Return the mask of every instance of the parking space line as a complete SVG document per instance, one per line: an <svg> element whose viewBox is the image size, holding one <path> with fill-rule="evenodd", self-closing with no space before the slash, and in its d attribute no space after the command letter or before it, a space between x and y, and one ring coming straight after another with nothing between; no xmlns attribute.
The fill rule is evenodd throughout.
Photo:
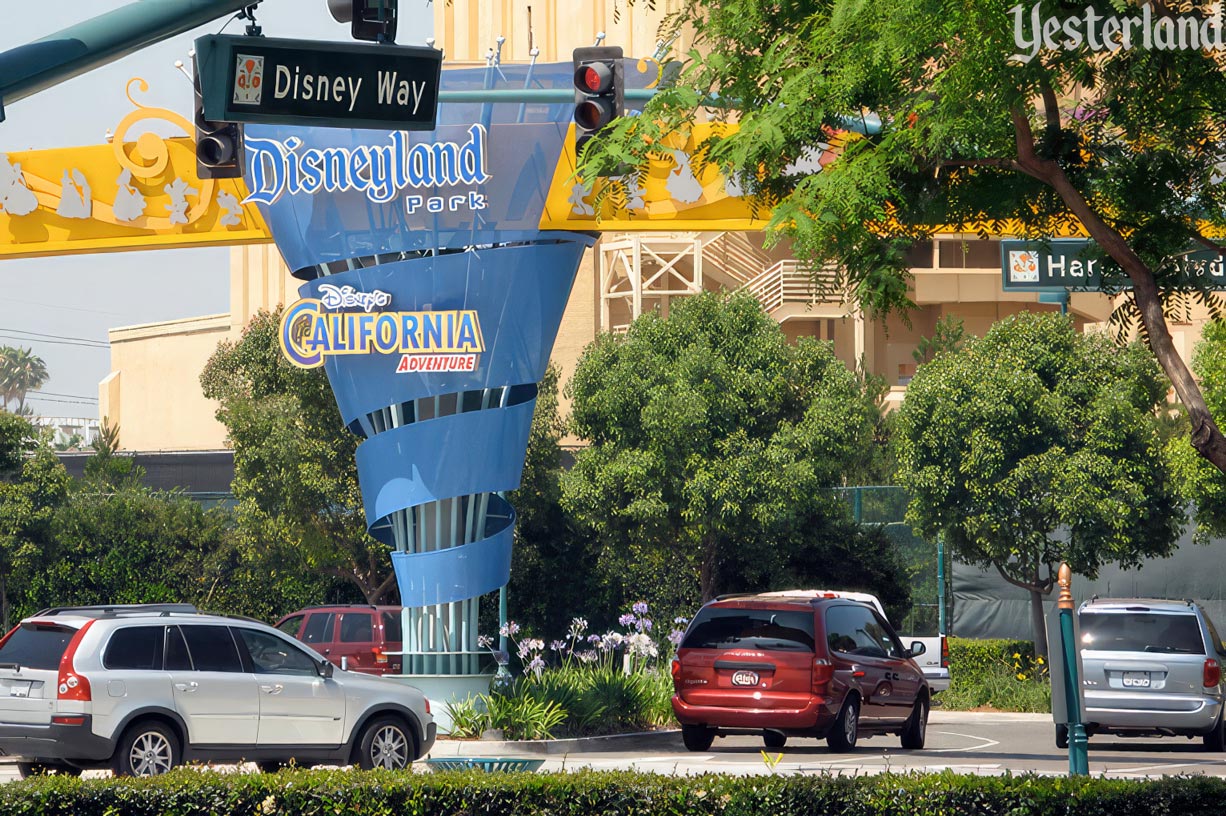
<svg viewBox="0 0 1226 816"><path fill-rule="evenodd" d="M998 741L981 736L964 734L956 732L949 732L939 731L934 733L955 736L981 741L981 744L958 748L925 750L925 753L940 753L963 752L988 748L1001 744Z"/></svg>

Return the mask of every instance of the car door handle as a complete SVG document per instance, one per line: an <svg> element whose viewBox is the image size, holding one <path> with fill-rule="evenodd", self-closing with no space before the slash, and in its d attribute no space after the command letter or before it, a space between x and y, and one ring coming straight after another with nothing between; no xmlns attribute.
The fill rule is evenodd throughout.
<svg viewBox="0 0 1226 816"><path fill-rule="evenodd" d="M261 685L260 688L262 692L272 695L279 694L284 688L282 684L274 684L270 685Z"/></svg>
<svg viewBox="0 0 1226 816"><path fill-rule="evenodd" d="M193 682L177 683L175 685L176 690L186 693L193 693L197 690L199 686L197 682L191 681Z"/></svg>

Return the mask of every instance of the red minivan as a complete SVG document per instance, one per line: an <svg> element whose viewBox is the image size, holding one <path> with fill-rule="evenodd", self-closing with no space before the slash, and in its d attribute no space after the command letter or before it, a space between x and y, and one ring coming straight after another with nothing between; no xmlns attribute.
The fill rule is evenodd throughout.
<svg viewBox="0 0 1226 816"><path fill-rule="evenodd" d="M297 611L275 623L277 629L309 645L335 665L342 666L342 657L348 670L378 675L401 674L402 661L401 606L318 606Z"/></svg>
<svg viewBox="0 0 1226 816"><path fill-rule="evenodd" d="M797 591L723 597L703 606L688 627L671 668L676 695L671 700L688 750L708 751L715 737L731 733L761 734L767 748L783 748L788 736L824 737L833 751L851 751L861 736L897 733L905 749L923 748L931 698L928 683L912 658L926 648L918 640L905 650L891 626L873 606L827 591Z"/></svg>

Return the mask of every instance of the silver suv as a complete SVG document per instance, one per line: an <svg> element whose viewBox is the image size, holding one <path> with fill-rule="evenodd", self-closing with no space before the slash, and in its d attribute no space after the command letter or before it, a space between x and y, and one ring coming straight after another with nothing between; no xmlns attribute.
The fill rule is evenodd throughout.
<svg viewBox="0 0 1226 816"><path fill-rule="evenodd" d="M1093 599L1082 604L1079 610L1084 699L1088 734L1107 733L1129 736L1201 736L1208 751L1226 750L1226 724L1223 719L1222 661L1226 655L1213 623L1200 605L1190 600L1179 601L1144 599ZM1067 747L1067 727L1057 725L1057 746Z"/></svg>
<svg viewBox="0 0 1226 816"><path fill-rule="evenodd" d="M159 775L186 761L255 761L266 771L290 762L356 764L363 768L403 768L430 751L437 733L428 702L420 691L401 682L339 670L312 650L273 628L252 620L200 613L188 604L49 608L23 621L0 641L0 751L18 758L22 776L50 771L78 775L83 768L107 767L122 775Z"/></svg>

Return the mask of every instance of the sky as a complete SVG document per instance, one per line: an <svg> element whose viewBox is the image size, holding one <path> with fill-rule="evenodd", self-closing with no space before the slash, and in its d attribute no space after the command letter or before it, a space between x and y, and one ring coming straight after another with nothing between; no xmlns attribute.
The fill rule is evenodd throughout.
<svg viewBox="0 0 1226 816"><path fill-rule="evenodd" d="M110 351L105 345L109 328L221 313L229 309L227 248L206 248L0 260L0 344L29 347L46 362L50 377L39 394L29 394L27 401L41 416L98 418L97 386L110 372ZM220 31L225 20L216 21L5 107L6 120L0 124L0 152L98 144L132 107L124 94L127 80L138 75L149 82L149 92L141 97L142 103L176 110L191 119L192 87L188 78L173 66L178 59L190 64L188 53L195 37ZM138 0L76 0L70 3L29 3L0 0L0 53ZM333 21L325 0L264 0L256 14L265 36L351 42L348 25ZM426 0L401 0L398 44L422 45L432 32L432 11ZM226 33L242 34L245 22L235 20L226 27Z"/></svg>

